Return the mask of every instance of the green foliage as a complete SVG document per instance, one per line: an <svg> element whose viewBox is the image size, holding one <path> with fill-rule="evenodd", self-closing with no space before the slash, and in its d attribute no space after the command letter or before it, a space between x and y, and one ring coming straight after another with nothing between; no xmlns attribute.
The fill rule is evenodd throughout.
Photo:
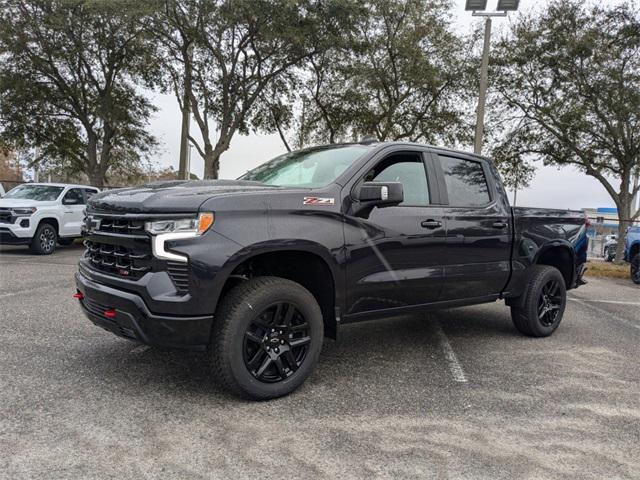
<svg viewBox="0 0 640 480"><path fill-rule="evenodd" d="M127 169L155 146L155 141L145 130L148 117L155 109L139 91L136 82L145 72L149 63L149 42L136 22L142 12L136 2L123 0L107 2L98 1L0 0L0 123L2 140L20 148L37 148L39 153L34 162L45 162L62 168L69 173L84 172L94 184L103 185L107 172Z"/></svg>
<svg viewBox="0 0 640 480"><path fill-rule="evenodd" d="M371 0L361 3L361 9L354 14L350 31L331 47L308 60L297 128L297 145L360 139L366 135L374 135L380 140L396 140L455 143L469 140L470 125L465 122L469 104L469 58L465 58L467 45L455 32L449 20L449 2L444 0L426 2L422 0Z"/></svg>
<svg viewBox="0 0 640 480"><path fill-rule="evenodd" d="M583 1L553 1L548 8L538 16L520 16L514 23L510 32L497 45L493 55L491 76L497 94L493 109L500 120L501 143L494 150L509 158L535 158L554 165L572 165L600 181L617 205L621 216L621 232L631 220L631 198L638 189L633 187L632 178L640 169L640 15L632 2L613 7L585 6Z"/></svg>

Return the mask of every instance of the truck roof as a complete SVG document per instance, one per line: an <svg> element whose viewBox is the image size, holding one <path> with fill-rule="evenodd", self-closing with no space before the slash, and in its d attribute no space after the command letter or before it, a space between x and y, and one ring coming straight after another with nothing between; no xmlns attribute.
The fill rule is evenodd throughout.
<svg viewBox="0 0 640 480"><path fill-rule="evenodd" d="M20 185L35 185L50 186L63 187L86 188L90 188L94 189L99 190L98 188L90 185L77 184L67 183L57 183L37 182L27 182Z"/></svg>

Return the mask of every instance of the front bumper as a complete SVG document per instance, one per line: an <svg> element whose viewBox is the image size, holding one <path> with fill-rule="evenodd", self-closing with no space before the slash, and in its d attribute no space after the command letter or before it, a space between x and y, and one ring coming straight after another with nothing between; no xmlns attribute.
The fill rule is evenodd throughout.
<svg viewBox="0 0 640 480"><path fill-rule="evenodd" d="M0 225L0 244L13 245L22 245L29 244L31 240L31 236L24 236L24 231L29 229L18 229L23 231L17 232L21 235L16 234L16 229L7 227L6 225Z"/></svg>
<svg viewBox="0 0 640 480"><path fill-rule="evenodd" d="M149 345L156 346L197 350L204 350L209 342L213 316L166 316L151 313L141 298L135 294L112 288L93 281L78 272L75 276L77 289L83 296L80 302L83 312L96 325L119 336ZM115 312L111 318L105 315L106 311Z"/></svg>

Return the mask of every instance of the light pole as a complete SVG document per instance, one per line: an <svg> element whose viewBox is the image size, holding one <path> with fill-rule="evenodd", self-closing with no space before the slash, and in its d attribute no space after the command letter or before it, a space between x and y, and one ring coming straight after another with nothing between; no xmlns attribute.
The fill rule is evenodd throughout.
<svg viewBox="0 0 640 480"><path fill-rule="evenodd" d="M490 41L492 22L491 17L506 17L509 11L516 11L519 6L519 0L498 0L497 12L486 12L487 4L487 0L466 0L465 10L474 12L471 15L476 16L486 17L482 60L481 67L479 97L478 101L476 129L475 133L474 150L475 154L481 154L483 143L484 124L486 96L488 85L488 71L490 47Z"/></svg>
<svg viewBox="0 0 640 480"><path fill-rule="evenodd" d="M185 172L185 180L190 180L191 178L191 154L193 146L190 142L188 148L188 157Z"/></svg>

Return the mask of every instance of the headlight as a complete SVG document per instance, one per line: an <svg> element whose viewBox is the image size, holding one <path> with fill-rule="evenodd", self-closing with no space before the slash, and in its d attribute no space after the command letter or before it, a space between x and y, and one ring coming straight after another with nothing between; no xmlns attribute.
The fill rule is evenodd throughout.
<svg viewBox="0 0 640 480"><path fill-rule="evenodd" d="M187 262L188 258L184 254L171 252L165 249L165 242L196 237L206 232L214 222L214 214L210 212L199 213L198 218L161 220L148 222L145 223L145 230L153 235L152 244L153 255L157 258L182 262Z"/></svg>
<svg viewBox="0 0 640 480"><path fill-rule="evenodd" d="M200 213L197 218L185 219L178 219L162 220L147 222L145 224L145 230L153 235L158 235L170 233L193 233L194 236L201 235L207 231L214 222L214 214L209 212L204 213Z"/></svg>
<svg viewBox="0 0 640 480"><path fill-rule="evenodd" d="M13 216L29 216L36 212L38 208L34 207L29 207L31 208L13 208L12 211Z"/></svg>

